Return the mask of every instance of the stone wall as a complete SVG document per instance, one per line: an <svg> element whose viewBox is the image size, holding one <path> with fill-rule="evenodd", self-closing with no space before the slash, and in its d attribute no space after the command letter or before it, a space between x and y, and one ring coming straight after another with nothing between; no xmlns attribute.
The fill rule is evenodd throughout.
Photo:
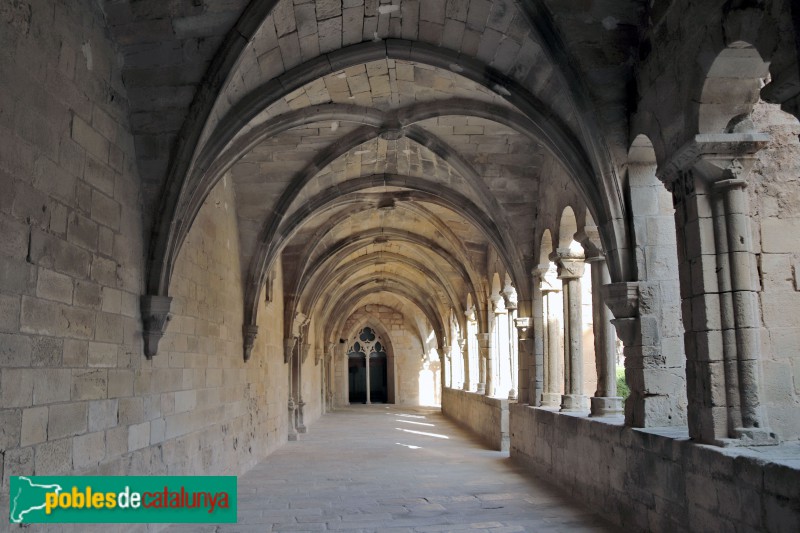
<svg viewBox="0 0 800 533"><path fill-rule="evenodd" d="M585 418L511 404L510 412L511 456L540 476L549 478L581 501L628 531L668 532L690 530L703 531L792 532L800 530L800 466L797 461L798 445L794 443L762 448L721 448L689 442L685 428L635 429L599 419Z"/></svg>
<svg viewBox="0 0 800 533"><path fill-rule="evenodd" d="M493 398L471 392L445 388L443 393L442 408L442 413L468 429L475 434L494 450L509 451L509 400Z"/></svg>
<svg viewBox="0 0 800 533"><path fill-rule="evenodd" d="M239 474L286 440L285 370L278 336L283 313L280 295L260 310L261 335L247 366L242 362L242 301L237 232L232 190L224 181L208 198L177 261L170 295L174 297L174 314L157 356L150 362L143 356L139 302L143 289L145 247L142 238L142 207L126 98L115 48L106 36L104 17L94 2L12 2L1 8L3 29L0 35L0 231L0 490L1 523L6 521L9 475L104 474Z"/></svg>

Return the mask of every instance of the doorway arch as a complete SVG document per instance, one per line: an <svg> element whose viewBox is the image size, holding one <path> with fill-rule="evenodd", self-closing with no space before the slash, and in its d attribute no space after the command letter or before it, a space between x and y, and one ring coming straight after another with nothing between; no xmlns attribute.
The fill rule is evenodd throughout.
<svg viewBox="0 0 800 533"><path fill-rule="evenodd" d="M360 330L351 343L347 353L348 367L348 397L349 403L390 403L389 374L388 370L389 362L388 348L381 335L368 325Z"/></svg>

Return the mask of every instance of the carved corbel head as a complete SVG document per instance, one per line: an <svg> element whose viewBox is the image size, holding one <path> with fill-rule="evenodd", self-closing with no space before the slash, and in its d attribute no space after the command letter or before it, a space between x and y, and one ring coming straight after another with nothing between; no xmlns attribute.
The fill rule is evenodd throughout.
<svg viewBox="0 0 800 533"><path fill-rule="evenodd" d="M245 362L249 361L251 356L255 341L258 331L258 326L245 324L243 327L243 356Z"/></svg>
<svg viewBox="0 0 800 533"><path fill-rule="evenodd" d="M159 342L163 336L170 318L170 311L172 298L167 296L149 295L143 295L140 300L141 312L143 324L143 335L145 356L150 359L157 354Z"/></svg>

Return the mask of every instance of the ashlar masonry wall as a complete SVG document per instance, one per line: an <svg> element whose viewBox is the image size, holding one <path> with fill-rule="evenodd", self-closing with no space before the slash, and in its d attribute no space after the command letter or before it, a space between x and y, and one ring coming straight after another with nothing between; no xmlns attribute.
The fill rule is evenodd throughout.
<svg viewBox="0 0 800 533"><path fill-rule="evenodd" d="M689 442L686 428L637 429L622 426L620 419L594 419L512 404L510 410L511 457L542 477L550 479L573 496L627 531L668 532L680 531L795 532L800 530L800 465L797 460L800 447L796 442L774 447L748 448L722 448Z"/></svg>

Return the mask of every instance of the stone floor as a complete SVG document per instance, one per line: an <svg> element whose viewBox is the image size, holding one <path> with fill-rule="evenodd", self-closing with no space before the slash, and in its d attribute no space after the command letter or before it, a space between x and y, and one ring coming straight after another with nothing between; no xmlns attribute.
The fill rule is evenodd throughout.
<svg viewBox="0 0 800 533"><path fill-rule="evenodd" d="M255 468L239 479L239 525L191 525L170 527L169 532L331 531L398 532L488 531L493 532L593 532L611 531L612 527L599 517L550 487L546 482L524 475L510 460L507 453L489 451L436 410L376 406L355 406L328 414L314 424L299 442L288 443Z"/></svg>

